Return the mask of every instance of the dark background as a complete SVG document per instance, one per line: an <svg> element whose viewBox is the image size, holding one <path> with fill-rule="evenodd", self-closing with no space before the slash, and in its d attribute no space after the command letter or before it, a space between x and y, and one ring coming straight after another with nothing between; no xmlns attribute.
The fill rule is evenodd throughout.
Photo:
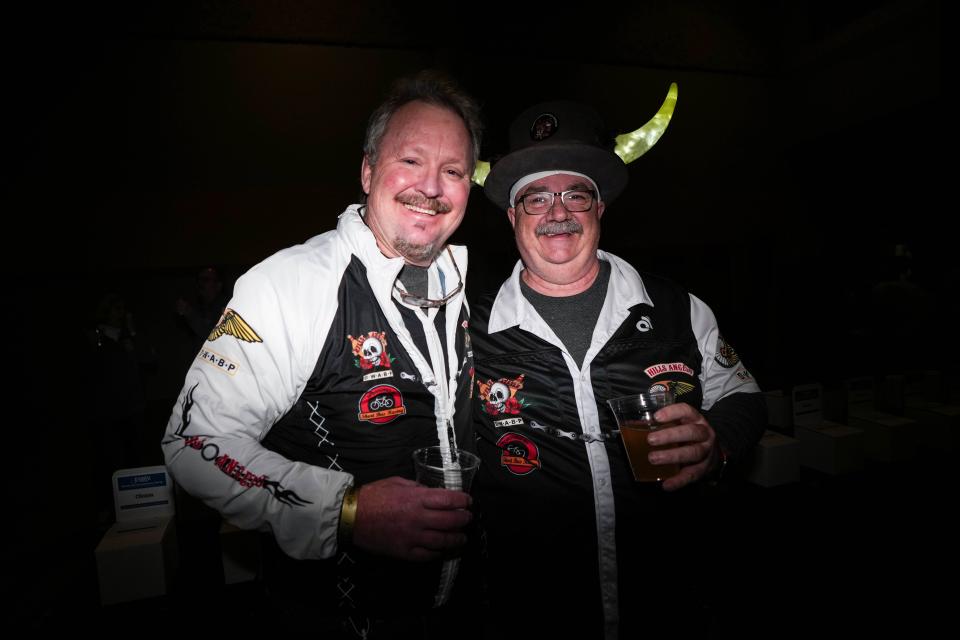
<svg viewBox="0 0 960 640"><path fill-rule="evenodd" d="M504 154L506 126L518 111L543 99L565 97L592 103L618 133L639 127L657 110L672 80L680 86L675 118L657 147L630 167L631 184L604 216L602 246L644 269L673 277L713 307L722 328L765 390L806 382L836 383L852 376L949 368L960 353L953 337L958 279L944 165L953 131L944 118L941 61L943 7L936 1L675 2L593 3L569 9L543 2L502 9L490 4L427 3L417 10L387 1L339 3L245 0L61 7L38 2L9 14L5 46L8 170L4 267L9 276L5 319L9 362L13 475L26 481L8 489L11 508L24 515L14 529L16 544L33 551L64 544L64 537L85 535L85 501L68 499L91 491L84 467L97 441L89 410L88 333L99 297L112 290L125 298L142 338L158 355L144 375L148 433L158 440L195 348L178 324L173 301L192 292L197 269L213 264L231 280L270 254L334 227L338 213L358 198L362 139L367 117L396 77L429 66L449 71L482 103L487 130L482 157ZM470 295L497 288L517 258L506 216L474 188L465 220L453 241L470 245ZM25 591L49 600L76 587L57 567L39 560Z"/></svg>

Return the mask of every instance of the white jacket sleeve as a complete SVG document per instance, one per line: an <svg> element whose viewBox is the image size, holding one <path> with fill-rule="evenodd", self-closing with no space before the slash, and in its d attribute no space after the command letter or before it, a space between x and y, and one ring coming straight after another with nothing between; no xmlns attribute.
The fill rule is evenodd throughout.
<svg viewBox="0 0 960 640"><path fill-rule="evenodd" d="M330 558L336 551L336 534L343 495L353 481L352 475L292 461L263 447L261 443L271 427L296 403L315 365L336 309L336 296L303 296L296 267L285 271L282 263L255 267L238 281L231 302L188 372L185 385L174 408L162 444L168 469L185 490L221 513L227 521L241 528L270 528L282 550L296 559ZM311 308L310 298L323 300Z"/></svg>
<svg viewBox="0 0 960 640"><path fill-rule="evenodd" d="M703 391L702 410L707 411L719 400L734 393L756 393L760 390L732 347L724 341L720 333L716 319L708 305L690 293L691 323L703 358L700 380Z"/></svg>

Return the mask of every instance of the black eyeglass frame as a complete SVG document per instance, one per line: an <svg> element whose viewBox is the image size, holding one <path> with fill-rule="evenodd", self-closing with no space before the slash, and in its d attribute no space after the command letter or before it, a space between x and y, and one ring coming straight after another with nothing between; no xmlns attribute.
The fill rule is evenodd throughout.
<svg viewBox="0 0 960 640"><path fill-rule="evenodd" d="M576 213L589 211L595 203L597 196L596 190L590 189L577 188L559 192L540 191L530 192L518 197L518 205L521 205L525 215L531 215L535 216L544 215L552 209L555 204L556 196L560 196L561 204L565 210L571 213ZM590 194L591 199L589 204L586 208L579 210L571 210L563 198L568 194L576 192ZM527 210L525 201L529 196L548 195L551 197L551 201L544 211L540 213L531 213Z"/></svg>

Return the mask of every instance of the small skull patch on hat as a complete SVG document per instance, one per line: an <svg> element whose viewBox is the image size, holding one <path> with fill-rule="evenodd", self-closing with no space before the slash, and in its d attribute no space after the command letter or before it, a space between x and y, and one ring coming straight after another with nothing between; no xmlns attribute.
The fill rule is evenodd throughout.
<svg viewBox="0 0 960 640"><path fill-rule="evenodd" d="M538 116L533 123L530 130L531 140L540 141L549 138L557 131L558 127L556 116L550 113L545 113Z"/></svg>

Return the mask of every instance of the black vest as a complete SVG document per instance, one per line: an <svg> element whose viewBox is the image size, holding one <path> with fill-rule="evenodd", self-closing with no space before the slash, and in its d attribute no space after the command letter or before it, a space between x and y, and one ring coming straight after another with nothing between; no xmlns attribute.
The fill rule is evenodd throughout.
<svg viewBox="0 0 960 640"><path fill-rule="evenodd" d="M364 265L355 257L343 274L337 294L338 309L314 370L295 406L272 427L262 444L289 459L353 474L357 485L392 476L413 479L412 450L438 444L433 395L425 388L412 358L394 336L368 282ZM284 555L269 536L264 536L267 547L265 574L273 594L313 607L318 614L350 613L354 604L363 615L392 616L430 609L439 579L439 563L414 564L368 556L356 549L328 560L296 561ZM466 309L461 307L455 354L446 354L457 359L458 387L454 425L459 447L474 450L468 398L472 371ZM423 329L414 312L401 307L406 326L429 363ZM442 314L438 313L441 340L445 343Z"/></svg>
<svg viewBox="0 0 960 640"><path fill-rule="evenodd" d="M559 348L517 326L489 335L486 331L493 299L484 299L472 308L477 389L474 401L478 448L482 461L475 486L486 536L489 589L495 610L500 602L523 602L528 621L546 636L557 633L582 637L602 636L603 616L601 608L593 482L583 440L570 438L583 433L571 373ZM643 284L655 305L639 304L631 308L626 318L590 364L590 376L603 432L618 428L605 400L661 385L673 386L677 402L686 402L699 409L703 398L699 379L702 357L690 321L690 299L688 293L662 277L643 274ZM605 440L615 498L621 634L630 627L638 597L649 601L650 559L644 555L643 539L662 539L668 530L671 510L682 501L666 496L658 486L635 482L619 437Z"/></svg>

